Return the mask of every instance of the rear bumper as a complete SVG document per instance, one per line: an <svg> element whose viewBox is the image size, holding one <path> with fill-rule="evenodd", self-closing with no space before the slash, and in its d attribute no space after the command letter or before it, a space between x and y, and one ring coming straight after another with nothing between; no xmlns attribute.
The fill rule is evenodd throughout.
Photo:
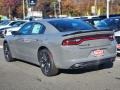
<svg viewBox="0 0 120 90"><path fill-rule="evenodd" d="M100 65L106 63L111 63L115 61L115 57L110 57L112 58L108 58L99 60L90 61L86 62L77 63L71 66L70 69L76 69L88 67L93 66Z"/></svg>
<svg viewBox="0 0 120 90"><path fill-rule="evenodd" d="M62 48L63 53L62 51L61 54L59 50L59 54L54 56L60 56L54 59L56 67L57 67L61 69L69 69L75 65L75 64L79 64L75 66L82 67L92 65L99 65L99 64L104 62L111 61L111 57L113 60L112 60L113 62L115 58L117 53L116 54L116 49L115 45L109 45L111 46L97 47L98 48L103 48L104 50L104 55L96 57L97 56L92 55L92 52L91 51L95 49L93 48L80 49L65 47L68 48L63 50ZM86 53L87 52L89 53Z"/></svg>

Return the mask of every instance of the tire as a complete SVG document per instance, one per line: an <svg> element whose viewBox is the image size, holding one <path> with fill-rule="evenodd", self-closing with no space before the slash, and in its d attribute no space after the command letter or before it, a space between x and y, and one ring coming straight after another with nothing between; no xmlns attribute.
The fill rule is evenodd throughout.
<svg viewBox="0 0 120 90"><path fill-rule="evenodd" d="M11 52L7 43L4 43L3 47L5 60L8 62L11 62L15 60L12 58Z"/></svg>
<svg viewBox="0 0 120 90"><path fill-rule="evenodd" d="M120 57L120 53L117 53L117 56Z"/></svg>
<svg viewBox="0 0 120 90"><path fill-rule="evenodd" d="M55 65L53 59L52 55L48 49L43 49L39 51L38 54L38 58L40 65L42 73L46 76L53 76L57 75L58 71L58 70Z"/></svg>

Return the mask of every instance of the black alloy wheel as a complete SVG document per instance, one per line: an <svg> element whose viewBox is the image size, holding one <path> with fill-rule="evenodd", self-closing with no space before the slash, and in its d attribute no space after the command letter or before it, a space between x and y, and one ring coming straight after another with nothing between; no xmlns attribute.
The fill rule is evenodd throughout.
<svg viewBox="0 0 120 90"><path fill-rule="evenodd" d="M40 64L41 70L42 71L44 75L49 76L53 76L57 74L58 72L58 70L55 65L53 61L52 55L51 54L48 49L43 49L39 51L38 55L38 59Z"/></svg>
<svg viewBox="0 0 120 90"><path fill-rule="evenodd" d="M13 60L9 47L7 43L4 43L3 47L4 53L4 54L6 61L10 62L13 61Z"/></svg>

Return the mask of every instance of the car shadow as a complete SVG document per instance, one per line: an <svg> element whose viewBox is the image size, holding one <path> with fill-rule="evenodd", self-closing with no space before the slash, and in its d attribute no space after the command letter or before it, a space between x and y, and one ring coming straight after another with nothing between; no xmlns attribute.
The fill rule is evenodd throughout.
<svg viewBox="0 0 120 90"><path fill-rule="evenodd" d="M76 69L60 69L60 70L59 74L63 73L66 74L82 74L90 72L98 71L99 70L108 69L113 67L113 63L104 63L106 64L102 64L98 66L93 66L84 68Z"/></svg>
<svg viewBox="0 0 120 90"><path fill-rule="evenodd" d="M40 66L36 64L31 63L23 60L17 59L16 58L14 62L18 61L23 63L27 64L38 67L39 69L40 67Z"/></svg>
<svg viewBox="0 0 120 90"><path fill-rule="evenodd" d="M92 72L104 69L108 69L113 67L113 63L106 63L102 64L98 66L90 66L85 68L75 69L60 69L58 74L57 75L64 73L65 74L82 74L90 72ZM40 66L29 62L17 59L15 61L23 62L24 63L29 64L33 66L35 66L39 68L40 68Z"/></svg>

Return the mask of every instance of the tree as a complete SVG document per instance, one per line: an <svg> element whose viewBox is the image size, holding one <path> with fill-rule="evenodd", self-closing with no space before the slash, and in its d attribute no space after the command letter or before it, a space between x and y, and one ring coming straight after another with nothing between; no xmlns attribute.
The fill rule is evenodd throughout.
<svg viewBox="0 0 120 90"><path fill-rule="evenodd" d="M15 16L17 12L16 11L16 7L19 6L17 5L21 3L21 0L4 0L4 2L3 3L5 7L6 5L6 8L4 9L8 10L8 11L9 16L8 14L9 18L11 18Z"/></svg>
<svg viewBox="0 0 120 90"><path fill-rule="evenodd" d="M75 16L86 15L91 15L91 8L94 4L94 1L96 0L61 0L61 6L62 14L67 15ZM0 0L0 14L8 16L17 17L22 17L22 1L24 0ZM55 8L53 2L56 2L56 10L58 7L57 1L59 0L37 0L37 2L36 4L33 8L34 10L39 11L43 11L44 16L47 17L50 15L54 15L54 10ZM110 14L119 14L120 12L120 0L110 0ZM106 0L97 0L97 10L100 10L101 14L101 15L106 14ZM58 12L58 10L55 11Z"/></svg>
<svg viewBox="0 0 120 90"><path fill-rule="evenodd" d="M4 0L0 0L0 14L3 15L5 14L4 6L3 2L4 4Z"/></svg>
<svg viewBox="0 0 120 90"><path fill-rule="evenodd" d="M77 13L76 11L77 9L76 8L78 4L76 4L74 0L62 0L61 4L62 2L62 13L68 15L72 16L71 15L73 16L73 15Z"/></svg>
<svg viewBox="0 0 120 90"><path fill-rule="evenodd" d="M44 18L49 17L49 15L53 13L52 7L51 6L53 1L56 1L54 0L37 0L37 5L33 8L43 12L43 17L46 17Z"/></svg>

